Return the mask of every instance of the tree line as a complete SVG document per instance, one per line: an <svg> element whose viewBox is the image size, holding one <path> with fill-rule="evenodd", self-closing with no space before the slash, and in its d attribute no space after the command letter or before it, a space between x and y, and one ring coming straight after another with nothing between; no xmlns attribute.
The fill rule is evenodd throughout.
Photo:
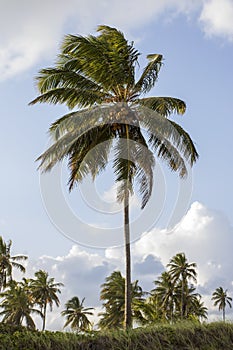
<svg viewBox="0 0 233 350"><path fill-rule="evenodd" d="M208 318L208 311L202 300L202 296L197 292L194 284L197 280L196 263L189 263L184 253L179 253L170 259L166 269L154 282L154 288L149 292L143 291L138 280L131 283L132 318L135 326L142 326L164 322L173 323L179 320L195 320L201 322ZM57 307L61 304L58 295L64 285L48 275L47 271L39 270L34 273L34 278L27 278L23 277L21 281L15 281L12 276L12 270L17 269L25 274L24 263L28 257L24 255L11 255L12 241L5 242L0 235L0 303L2 322L11 325L24 325L29 329L36 329L33 315L39 315L42 320L42 332L46 327L46 318L48 307L52 312L54 303ZM109 329L124 328L125 296L125 280L120 271L113 271L101 286L100 295L103 310L99 314L98 329ZM84 306L85 297L81 300L78 296L74 296L65 303L65 308L60 315L66 318L64 328L69 326L71 330L80 332L89 331L94 327L89 318L93 313L94 308ZM224 322L226 306L232 307L232 299L222 287L218 287L212 294L212 300L222 313Z"/></svg>

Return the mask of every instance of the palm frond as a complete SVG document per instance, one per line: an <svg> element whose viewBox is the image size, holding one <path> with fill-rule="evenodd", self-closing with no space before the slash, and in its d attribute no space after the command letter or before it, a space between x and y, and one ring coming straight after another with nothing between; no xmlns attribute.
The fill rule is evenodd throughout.
<svg viewBox="0 0 233 350"><path fill-rule="evenodd" d="M181 149L183 154L185 158L189 160L191 166L196 162L199 156L192 140L188 133L179 125L173 121L169 120L172 125L176 130L180 138L181 144Z"/></svg>
<svg viewBox="0 0 233 350"><path fill-rule="evenodd" d="M117 68L117 74L121 79L120 84L123 85L127 84L127 88L134 86L134 79L135 74L134 69L139 57L140 53L133 47L133 42L129 43L125 38L122 32L114 28L104 25L99 25L96 31L101 33L100 36L101 40L105 40L109 43L109 47L114 47L114 58L113 62L114 68Z"/></svg>
<svg viewBox="0 0 233 350"><path fill-rule="evenodd" d="M99 103L103 102L103 95L105 98L105 93L104 95L99 91L78 88L67 88L61 87L63 88L58 88L52 89L39 96L28 104L33 105L37 103L45 103L45 102L53 104L66 104L68 108L72 109L78 106L83 108L94 105L95 103Z"/></svg>
<svg viewBox="0 0 233 350"><path fill-rule="evenodd" d="M74 55L79 58L82 71L85 75L90 78L94 81L101 84L105 89L110 90L116 92L116 87L119 83L116 78L115 73L112 66L108 51L108 46L106 42L100 41L97 37L89 35L88 37L77 36L73 35L66 35L61 46L62 54L69 55Z"/></svg>
<svg viewBox="0 0 233 350"><path fill-rule="evenodd" d="M61 49L63 54L71 58L72 56L79 57L79 62L77 62L81 67L83 73L94 81L101 84L102 87L109 91L113 91L118 96L122 94L121 89L125 84L132 86L134 82L134 64L138 56L138 52L134 49L132 44L129 44L122 33L113 28L105 26L99 26L98 30L100 33L99 37L91 36L86 37L71 35L67 35L64 39Z"/></svg>
<svg viewBox="0 0 233 350"><path fill-rule="evenodd" d="M156 153L158 157L165 161L171 171L179 172L178 173L181 178L186 176L187 174L187 169L184 161L182 155L172 144L171 142L166 139L162 138L160 134L155 135L150 133L149 138L149 142L152 147L152 148Z"/></svg>
<svg viewBox="0 0 233 350"><path fill-rule="evenodd" d="M12 267L13 267L24 273L26 270L24 266L23 265L12 261Z"/></svg>
<svg viewBox="0 0 233 350"><path fill-rule="evenodd" d="M152 137L153 142L158 138L158 145L163 144L166 146L170 143L173 147L171 150L171 152L173 148L175 153L179 152L182 159L183 157L183 161L180 159L179 163L182 164L185 160L192 166L197 159L198 155L194 145L190 137L187 132L185 132L183 128L179 126L174 122L162 116L157 112L153 111L146 107L140 107L140 105L137 109L137 117L140 122L145 128ZM182 170L182 166L177 168L178 169ZM173 170L176 170L176 166L175 165ZM180 174L182 177L182 172Z"/></svg>
<svg viewBox="0 0 233 350"><path fill-rule="evenodd" d="M162 116L167 117L170 115L175 113L180 114L184 114L186 110L186 106L185 102L177 98L169 97L149 97L147 98L142 98L137 100L137 103L141 105L151 109L157 112L162 115Z"/></svg>
<svg viewBox="0 0 233 350"><path fill-rule="evenodd" d="M160 70L162 63L163 56L160 54L151 54L146 56L149 61L146 67L145 67L141 76L136 84L134 89L136 92L145 93L151 90L158 78L158 74Z"/></svg>
<svg viewBox="0 0 233 350"><path fill-rule="evenodd" d="M107 125L106 126L93 128L84 135L77 140L70 151L68 156L69 158L69 164L70 172L69 187L70 191L73 187L75 182L81 181L87 174L91 174L93 179L102 171L104 170L108 162L108 158L112 141L112 133L111 126Z"/></svg>

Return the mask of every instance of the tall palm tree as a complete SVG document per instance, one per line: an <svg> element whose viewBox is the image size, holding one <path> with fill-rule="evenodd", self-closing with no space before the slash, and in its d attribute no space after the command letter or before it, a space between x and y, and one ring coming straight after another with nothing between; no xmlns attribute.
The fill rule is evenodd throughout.
<svg viewBox="0 0 233 350"><path fill-rule="evenodd" d="M12 278L12 268L15 268L24 273L25 271L25 267L18 261L23 261L27 260L28 257L23 255L18 255L12 256L11 253L11 249L12 243L11 239L7 244L3 239L1 235L0 237L0 291L5 288L7 284Z"/></svg>
<svg viewBox="0 0 233 350"><path fill-rule="evenodd" d="M104 329L113 328L122 328L124 325L125 296L125 278L122 276L120 271L114 271L111 275L106 278L105 283L102 284L101 287L100 299L104 301L103 306L106 311L99 313L99 316L102 316L99 323L100 328ZM143 301L144 301L142 288L138 284L137 280L131 283L131 287L132 313L133 318L137 321L141 322L143 317L140 308Z"/></svg>
<svg viewBox="0 0 233 350"><path fill-rule="evenodd" d="M216 289L213 293L211 298L214 302L214 306L218 306L220 312L220 310L222 310L223 316L223 322L225 322L225 310L227 305L231 308L232 306L231 301L232 303L232 299L231 297L227 295L227 288L225 291L221 286L217 288Z"/></svg>
<svg viewBox="0 0 233 350"><path fill-rule="evenodd" d="M167 266L170 270L168 271L172 278L175 283L177 283L180 278L181 284L181 302L180 306L181 312L181 317L185 317L185 299L184 301L185 295L185 288L188 288L188 281L193 280L194 282L198 281L196 279L197 273L195 269L196 267L196 263L189 263L184 253L179 253L172 257L171 259Z"/></svg>
<svg viewBox="0 0 233 350"><path fill-rule="evenodd" d="M8 283L8 288L0 295L3 299L0 306L4 310L0 312L0 315L3 315L3 319L2 322L8 323L16 325L22 325L24 321L29 329L35 329L35 324L31 314L37 314L41 316L41 312L34 307L34 304L27 290L25 290L23 286L12 280L12 281Z"/></svg>
<svg viewBox="0 0 233 350"><path fill-rule="evenodd" d="M87 331L91 329L91 323L88 318L88 315L93 315L93 312L89 311L94 309L92 308L86 308L83 306L85 298L83 298L81 302L77 296L76 296L68 300L68 301L65 305L66 309L61 312L61 315L66 317L66 321L64 325L64 328L70 325L71 329L77 331Z"/></svg>
<svg viewBox="0 0 233 350"><path fill-rule="evenodd" d="M132 193L135 179L138 185L138 191L142 198L142 208L144 208L151 195L153 182L154 153L166 161L171 170L177 171L182 178L187 172L185 160L192 166L198 156L193 143L186 131L173 121L167 119L173 113L184 114L186 107L185 103L180 99L169 97L140 97L151 90L155 86L162 63L163 56L159 54L147 55L148 63L137 81L135 75L135 70L138 66L139 52L134 48L133 43L128 42L120 30L103 25L97 28L98 36L90 35L86 37L75 35L68 35L64 38L59 55L54 67L42 69L37 77L37 84L40 95L30 103L39 103L66 104L69 109L78 109L67 114L53 123L49 129L54 142L39 158L41 170L47 171L64 158L68 158L70 173L69 188L70 190L88 174L92 174L93 180L107 166L110 149L114 151L113 166L118 186L117 199L124 204L124 231L126 264L125 295L125 327L131 327L131 309L130 290L131 278L130 255L129 198ZM141 128L147 130L147 137L143 134Z"/></svg>
<svg viewBox="0 0 233 350"><path fill-rule="evenodd" d="M161 310L163 317L168 320L173 320L174 311L175 295L175 284L170 274L166 271L159 276L157 280L154 281L156 288L151 291L151 293L152 297L157 298L158 305Z"/></svg>
<svg viewBox="0 0 233 350"><path fill-rule="evenodd" d="M48 274L46 271L40 270L34 273L36 278L31 280L30 286L31 294L32 298L34 299L35 303L39 305L41 309L42 321L43 319L42 326L42 331L46 330L45 329L47 306L49 305L51 312L52 310L53 304L54 302L56 306L59 306L60 302L57 293L61 293L61 292L59 288L60 287L64 285L61 283L55 283L54 278L49 278Z"/></svg>

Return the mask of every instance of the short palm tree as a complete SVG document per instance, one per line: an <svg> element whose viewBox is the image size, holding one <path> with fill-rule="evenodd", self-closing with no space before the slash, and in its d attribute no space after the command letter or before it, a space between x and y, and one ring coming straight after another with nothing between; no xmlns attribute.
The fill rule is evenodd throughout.
<svg viewBox="0 0 233 350"><path fill-rule="evenodd" d="M181 280L178 280L177 284L176 285L175 300L176 308L177 312L176 313L178 318L190 318L190 316L194 316L195 312L194 307L198 305L196 301L201 297L199 293L196 292L196 288L192 284L188 284L187 280L184 284L184 288ZM181 310L181 303L183 303L183 307ZM183 310L183 313L180 312Z"/></svg>
<svg viewBox="0 0 233 350"><path fill-rule="evenodd" d="M201 300L201 296L198 294L194 295L190 295L192 296L188 299L188 318L195 319L200 320L198 321L207 320L208 318L208 310L207 308Z"/></svg>
<svg viewBox="0 0 233 350"><path fill-rule="evenodd" d="M3 317L2 322L17 325L21 325L25 322L27 327L30 329L35 329L35 324L31 314L36 314L42 316L40 311L35 308L32 300L27 290L25 290L23 286L12 280L8 285L8 287L3 294L2 292L1 295L3 299L0 305L0 307L4 310L0 312Z"/></svg>
<svg viewBox="0 0 233 350"><path fill-rule="evenodd" d="M141 76L137 81L135 71L138 66L139 52L134 48L133 43L128 42L119 30L101 24L98 28L98 36L90 35L86 37L75 35L68 35L64 38L59 55L54 67L42 69L37 78L37 84L40 95L30 103L39 103L66 104L71 110L76 109L53 123L49 129L54 142L39 158L40 162L40 169L47 171L53 168L55 164L64 159L68 159L70 172L69 189L73 189L75 184L81 182L87 174L91 174L94 179L107 166L110 150L113 150L113 167L116 176L115 180L118 185L117 198L124 206L124 229L126 262L125 297L125 327L131 327L131 307L130 292L131 276L130 257L129 198L133 191L133 186L136 180L138 191L142 198L142 209L151 196L153 180L154 153L159 157L165 160L171 170L176 171L183 177L187 172L185 160L192 166L198 156L190 136L174 121L168 120L168 116L174 113L184 114L186 107L185 103L180 99L169 97L143 97L155 86L162 63L163 57L159 54L152 54L147 56L148 62L143 71ZM147 136L143 135L142 128L147 131Z"/></svg>
<svg viewBox="0 0 233 350"><path fill-rule="evenodd" d="M175 283L177 283L180 278L181 284L181 304L180 302L181 317L184 317L186 312L185 307L185 291L188 287L188 281L192 280L196 283L196 279L197 273L195 269L196 267L196 263L189 263L184 253L179 253L172 257L168 265L169 271L168 271L172 278Z"/></svg>
<svg viewBox="0 0 233 350"><path fill-rule="evenodd" d="M0 291L5 288L7 284L12 278L12 268L15 268L22 272L25 272L25 267L18 261L23 261L27 260L28 257L23 255L18 255L12 256L11 253L11 249L12 243L11 239L8 243L4 242L3 238L0 236Z"/></svg>
<svg viewBox="0 0 233 350"><path fill-rule="evenodd" d="M55 283L54 278L49 278L48 274L46 271L40 270L34 273L36 279L32 279L30 283L30 287L31 295L35 303L39 305L41 310L42 320L43 320L42 325L42 331L46 330L45 329L47 306L49 305L51 312L52 310L53 304L54 302L56 306L59 306L60 302L58 297L57 294L61 292L59 288L60 287L64 285L61 283Z"/></svg>
<svg viewBox="0 0 233 350"><path fill-rule="evenodd" d="M164 317L164 319L172 321L173 319L174 314L175 298L175 284L170 274L166 271L159 276L157 280L154 281L156 288L151 291L151 294L152 298L156 298L157 300L157 304L161 311L162 317Z"/></svg>
<svg viewBox="0 0 233 350"><path fill-rule="evenodd" d="M91 323L88 318L89 315L93 315L93 312L89 311L94 309L92 308L85 308L83 304L84 304L85 298L83 298L81 302L77 296L76 296L67 301L69 302L65 304L66 309L61 312L61 315L66 317L66 321L64 325L64 328L68 326L70 326L72 330L77 331L87 331L91 329Z"/></svg>
<svg viewBox="0 0 233 350"><path fill-rule="evenodd" d="M220 312L222 309L223 317L223 322L225 322L225 310L227 305L231 308L232 306L231 301L232 303L232 299L231 297L227 295L227 288L225 291L221 286L217 288L216 289L213 293L211 298L214 302L214 306L218 306Z"/></svg>
<svg viewBox="0 0 233 350"><path fill-rule="evenodd" d="M125 278L122 276L120 271L114 271L111 275L107 277L101 287L100 299L104 301L103 306L105 310L98 315L101 316L99 323L100 328L104 329L113 328L123 328L124 324L125 297ZM144 301L143 297L144 293L136 280L131 285L131 290L132 312L133 319L141 323L143 317L140 308Z"/></svg>

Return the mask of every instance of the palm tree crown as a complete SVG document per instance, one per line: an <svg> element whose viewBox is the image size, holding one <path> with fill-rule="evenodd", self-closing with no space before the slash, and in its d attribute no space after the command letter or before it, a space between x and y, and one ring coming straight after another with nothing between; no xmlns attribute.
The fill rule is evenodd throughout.
<svg viewBox="0 0 233 350"><path fill-rule="evenodd" d="M3 238L0 236L0 291L4 288L6 287L8 281L9 282L12 278L12 268L15 268L22 272L25 272L25 267L21 264L18 262L27 260L28 257L23 255L18 255L12 256L11 253L11 249L12 243L11 239L8 243L4 242Z"/></svg>
<svg viewBox="0 0 233 350"><path fill-rule="evenodd" d="M195 269L196 267L196 263L189 263L184 253L179 253L172 257L172 258L167 266L169 269L169 273L171 276L174 282L177 282L180 278L181 290L181 305L180 303L181 311L181 317L185 317L186 312L187 312L186 308L185 297L185 289L188 290L188 282L189 280L193 280L194 282L198 281L196 279L197 273Z"/></svg>
<svg viewBox="0 0 233 350"><path fill-rule="evenodd" d="M83 304L84 304L85 298L83 298L81 302L77 296L76 296L68 300L68 301L65 305L66 309L61 312L62 316L66 316L66 321L64 325L64 327L70 326L72 330L81 331L86 331L90 330L91 326L91 323L88 318L88 315L93 315L93 312L89 311L94 309L92 308L85 308Z"/></svg>
<svg viewBox="0 0 233 350"><path fill-rule="evenodd" d="M30 286L31 294L34 300L41 308L43 322L42 329L43 331L45 328L45 324L47 308L48 304L52 312L53 302L57 306L59 306L60 302L57 293L61 293L59 287L64 285L61 283L55 283L54 278L49 278L48 274L46 271L40 270L35 273L36 278L31 280Z"/></svg>
<svg viewBox="0 0 233 350"><path fill-rule="evenodd" d="M218 306L220 312L221 309L223 313L223 320L225 323L225 310L227 305L231 308L232 306L231 301L232 303L232 299L231 297L227 295L227 288L225 291L221 286L217 288L216 289L212 295L212 299L214 302L214 306Z"/></svg>
<svg viewBox="0 0 233 350"><path fill-rule="evenodd" d="M131 326L130 291L131 276L130 271L129 197L132 192L135 181L142 200L143 209L152 194L154 157L153 152L159 157L165 160L171 170L177 171L182 178L187 172L186 161L192 166L197 159L198 155L190 136L184 131L182 127L167 118L170 114L175 113L184 114L186 107L185 103L178 98L166 97L143 97L155 86L162 63L163 57L160 53L147 55L148 62L137 81L136 76L136 69L138 65L139 52L125 38L122 32L108 26L100 25L97 30L98 36L90 35L86 37L75 35L68 35L64 38L61 49L54 67L42 69L37 77L37 84L40 95L31 102L31 104L40 103L66 104L69 109L78 109L67 114L53 123L49 129L54 143L39 157L41 169L45 171L52 169L55 164L67 157L70 171L69 186L70 190L88 174L92 175L93 179L106 168L111 148L113 152L113 165L117 187L117 199L124 203L124 225L126 264L126 299L125 322L126 326ZM146 129L147 135L144 135L141 128Z"/></svg>
<svg viewBox="0 0 233 350"><path fill-rule="evenodd" d="M99 313L99 316L102 316L99 322L99 326L103 329L116 328L122 328L124 324L125 295L125 279L122 275L120 271L113 271L110 276L106 277L105 282L101 285L101 289L100 298L103 302L104 312ZM143 297L144 293L138 283L138 279L131 284L132 317L138 322L141 322L142 318L142 314L140 310L141 305L144 300Z"/></svg>
<svg viewBox="0 0 233 350"><path fill-rule="evenodd" d="M12 280L12 281L8 283L8 288L0 295L3 299L0 306L3 310L0 313L0 315L3 315L3 322L12 324L17 325L22 325L24 321L27 327L31 329L35 329L35 324L32 318L31 314L33 313L42 316L41 312L34 307L34 303L27 288L22 284L17 284L17 282Z"/></svg>
<svg viewBox="0 0 233 350"><path fill-rule="evenodd" d="M184 253L178 253L171 259L168 265L169 271L174 280L178 280L180 278L183 280L192 280L196 283L196 279L197 273L195 269L196 267L196 263L189 263Z"/></svg>

